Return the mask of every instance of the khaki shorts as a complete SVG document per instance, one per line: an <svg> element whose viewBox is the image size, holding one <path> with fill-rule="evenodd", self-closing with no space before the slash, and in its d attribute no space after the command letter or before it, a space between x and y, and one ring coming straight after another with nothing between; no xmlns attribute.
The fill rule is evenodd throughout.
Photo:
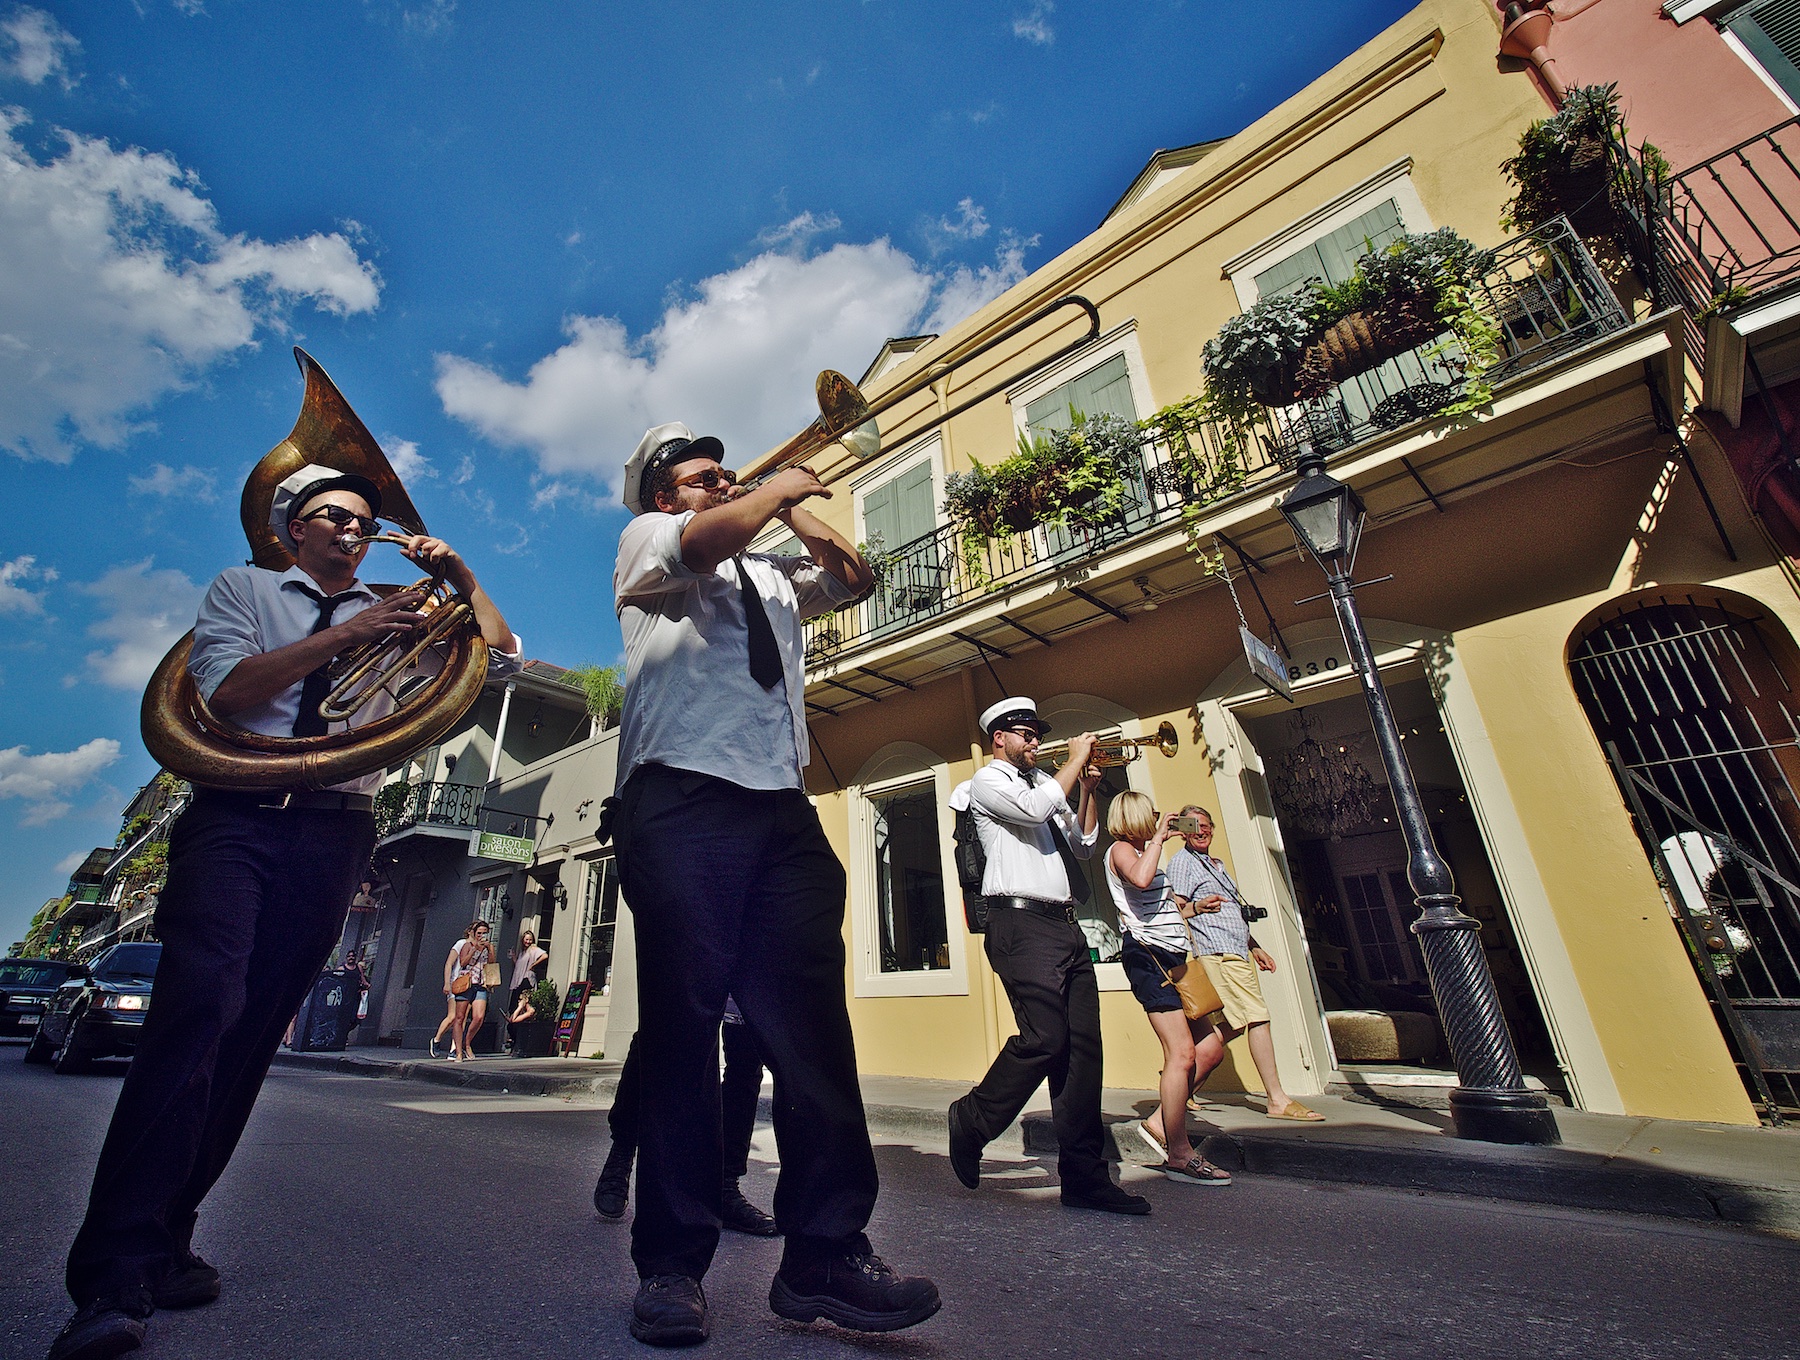
<svg viewBox="0 0 1800 1360"><path fill-rule="evenodd" d="M1253 1024L1269 1022L1270 1015L1261 992L1256 965L1252 961L1236 955L1214 954L1199 958L1221 999L1227 1026L1233 1030L1242 1030Z"/></svg>

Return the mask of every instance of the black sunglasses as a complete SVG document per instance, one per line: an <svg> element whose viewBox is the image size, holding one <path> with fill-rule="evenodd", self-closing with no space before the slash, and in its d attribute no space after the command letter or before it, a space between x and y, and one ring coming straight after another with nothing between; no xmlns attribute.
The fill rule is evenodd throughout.
<svg viewBox="0 0 1800 1360"><path fill-rule="evenodd" d="M361 515L342 506L329 505L299 517L301 523L321 518L327 519L335 527L342 528L354 523L373 529L381 523L374 515Z"/></svg>
<svg viewBox="0 0 1800 1360"><path fill-rule="evenodd" d="M716 489L721 483L727 486L735 485L737 481L737 474L729 469L709 468L674 481L673 486L678 487L697 485L708 491Z"/></svg>

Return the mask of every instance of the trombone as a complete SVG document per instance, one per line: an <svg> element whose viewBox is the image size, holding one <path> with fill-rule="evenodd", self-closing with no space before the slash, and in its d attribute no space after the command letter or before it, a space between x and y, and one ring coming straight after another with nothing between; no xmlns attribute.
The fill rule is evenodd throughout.
<svg viewBox="0 0 1800 1360"><path fill-rule="evenodd" d="M1097 740L1089 761L1089 768L1105 768L1126 765L1139 758L1147 748L1155 748L1165 757L1174 757L1179 747L1178 732L1171 721L1163 721L1153 736L1141 738L1117 737ZM1068 759L1070 742L1062 741L1038 746L1036 754L1039 761L1059 766Z"/></svg>
<svg viewBox="0 0 1800 1360"><path fill-rule="evenodd" d="M1093 342L1100 332L1098 309L1085 298L1071 293L1043 306L1010 327L955 358L932 365L924 374L870 403L847 377L832 370L821 371L816 381L816 397L822 414L810 425L765 457L767 465L745 484L748 489L784 470L802 464L832 444L841 444L852 456L852 466L867 461L881 451L882 436L876 417L946 379L949 374L1066 308L1079 308L1088 322L1086 330L1025 370L1034 372ZM987 387L907 432L907 439L932 430L1018 382L1023 375L1014 375ZM848 468L839 468L827 480L834 480Z"/></svg>

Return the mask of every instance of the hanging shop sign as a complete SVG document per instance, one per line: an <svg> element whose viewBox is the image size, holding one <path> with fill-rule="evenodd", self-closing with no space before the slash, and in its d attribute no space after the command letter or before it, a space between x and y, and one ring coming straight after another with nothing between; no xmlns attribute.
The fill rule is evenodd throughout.
<svg viewBox="0 0 1800 1360"><path fill-rule="evenodd" d="M1240 626L1240 636L1249 667L1253 675L1267 685L1275 693L1289 702L1293 702L1292 679L1299 677L1290 675L1290 668L1286 660L1274 648L1244 626Z"/></svg>
<svg viewBox="0 0 1800 1360"><path fill-rule="evenodd" d="M471 844L470 854L474 857L485 858L520 864L528 864L532 861L536 845L533 839L478 830Z"/></svg>

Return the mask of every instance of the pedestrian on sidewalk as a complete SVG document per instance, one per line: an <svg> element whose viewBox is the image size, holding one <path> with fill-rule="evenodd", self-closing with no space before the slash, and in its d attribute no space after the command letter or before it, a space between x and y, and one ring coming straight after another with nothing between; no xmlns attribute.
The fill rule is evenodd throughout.
<svg viewBox="0 0 1800 1360"><path fill-rule="evenodd" d="M1269 1118L1317 1122L1324 1117L1288 1095L1281 1084L1270 1031L1270 1015L1260 987L1258 971L1276 972L1276 962L1252 939L1239 890L1222 863L1209 854L1214 831L1211 812L1196 804L1187 804L1180 815L1194 818L1195 830L1183 832L1184 848L1169 862L1168 877L1178 909L1187 920L1197 954L1225 1005L1225 1041L1246 1031L1249 1051L1265 1090Z"/></svg>
<svg viewBox="0 0 1800 1360"><path fill-rule="evenodd" d="M1232 1177L1193 1150L1186 1131L1186 1100L1223 1058L1223 1041L1207 1018L1188 1019L1173 980L1180 968L1200 966L1190 961L1188 932L1159 861L1176 814L1159 815L1146 795L1128 790L1115 797L1108 811L1107 831L1115 839L1106 856L1107 880L1125 937L1120 960L1126 976L1163 1049L1158 1124L1139 1123L1140 1134L1158 1156L1164 1176L1180 1182L1206 1186L1229 1186Z"/></svg>
<svg viewBox="0 0 1800 1360"><path fill-rule="evenodd" d="M527 930L521 932L517 946L507 955L513 966L509 989L509 1005L516 1008L523 994L530 991L541 979L539 969L548 958L548 953L538 945L535 932Z"/></svg>
<svg viewBox="0 0 1800 1360"><path fill-rule="evenodd" d="M721 1227L752 1236L775 1236L779 1230L775 1220L743 1196L740 1181L746 1175L764 1071L760 1047L729 995L721 1035L725 1064L720 1084L723 1159L721 1169ZM594 1190L594 1208L604 1218L617 1221L624 1215L638 1139L642 1073L638 1042L633 1035L608 1117L613 1143Z"/></svg>
<svg viewBox="0 0 1800 1360"><path fill-rule="evenodd" d="M979 1186L981 1151L1014 1121L1042 1082L1049 1080L1063 1205L1126 1214L1149 1214L1150 1202L1113 1184L1104 1154L1105 1137L1101 1111L1102 1046L1098 987L1086 937L1076 924L1075 902L1089 897L1089 884L1077 860L1089 858L1098 837L1097 770L1087 766L1096 740L1090 732L1071 738L1067 760L1052 779L1036 766L1036 750L1046 727L1030 697L996 702L980 716L993 756L969 781L970 807L987 863L981 888L988 908L985 950L1011 1001L1018 1026L978 1086L948 1108L949 1151L952 1170L969 1190Z"/></svg>
<svg viewBox="0 0 1800 1360"><path fill-rule="evenodd" d="M774 1126L782 1165L775 1212L786 1244L768 1299L775 1314L804 1324L822 1317L859 1331L893 1331L925 1320L941 1305L930 1280L900 1278L874 1253L864 1233L878 1193L878 1177L861 1100L843 980L846 876L806 795L801 771L809 762L802 623L867 595L875 580L854 546L802 506L806 499L832 495L806 467L788 468L745 491L719 463L723 445L674 422L648 431L623 470L623 499L634 517L620 536L614 588L628 669L618 748L617 860L636 928L642 1062L638 1198L631 1251L642 1282L633 1306L632 1335L653 1345L694 1344L710 1330L701 1280L716 1250L721 1218L718 1035L728 992L753 1028L782 1096ZM773 521L798 537L804 557L748 553L749 543Z"/></svg>
<svg viewBox="0 0 1800 1360"><path fill-rule="evenodd" d="M446 999L446 1012L428 1046L430 1057L450 1056L439 1053L438 1047L455 1022L457 1011L457 997L450 987L460 952L469 935L465 929L465 934L452 944L444 962L442 991ZM449 1053L454 1054L455 1047L453 1042Z"/></svg>
<svg viewBox="0 0 1800 1360"><path fill-rule="evenodd" d="M468 1061L472 1056L471 1043L480 1030L485 1018L489 993L485 977L491 959L490 928L487 922L478 920L470 924L466 938L459 947L450 986L453 993L456 1014L452 1025L453 1061Z"/></svg>

